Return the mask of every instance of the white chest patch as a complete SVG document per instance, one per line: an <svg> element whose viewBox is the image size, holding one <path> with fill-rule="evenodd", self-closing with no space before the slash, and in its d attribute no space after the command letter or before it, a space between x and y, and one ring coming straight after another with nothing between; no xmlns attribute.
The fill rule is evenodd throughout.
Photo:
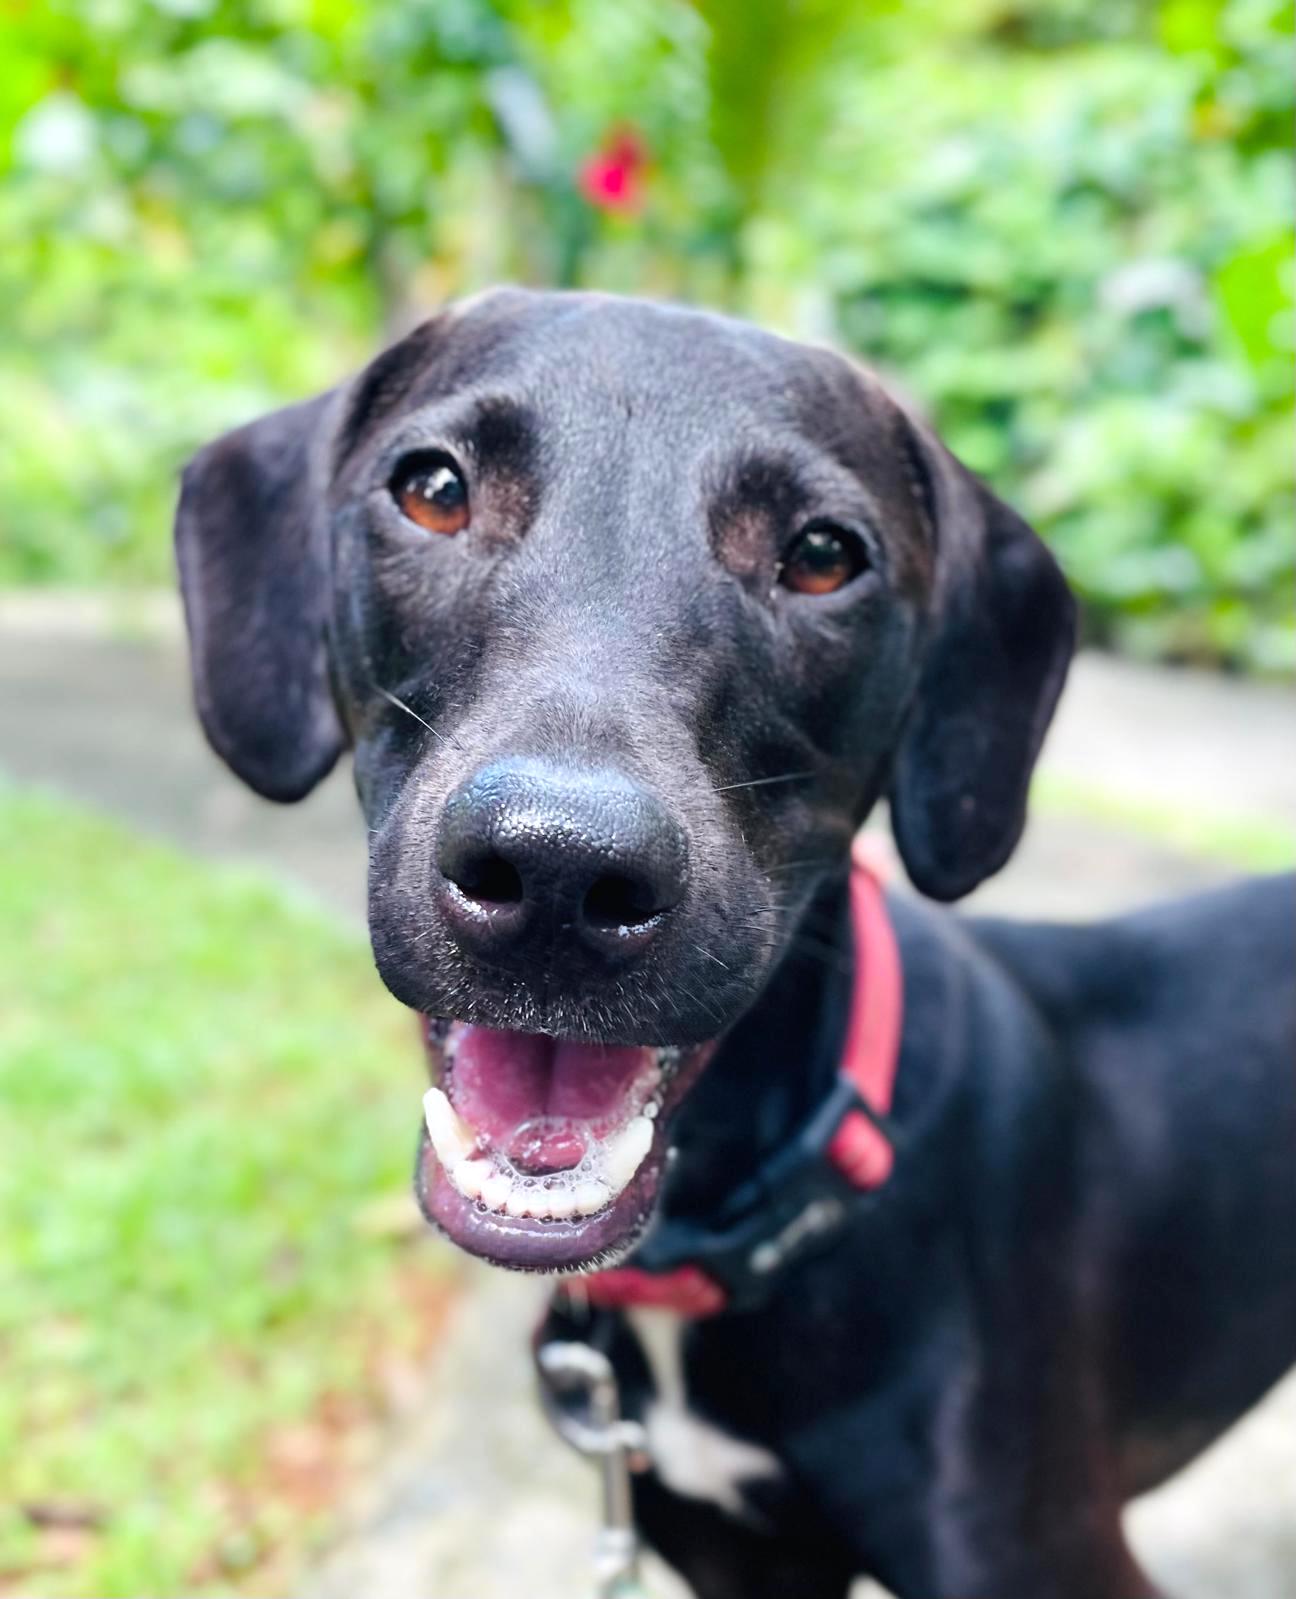
<svg viewBox="0 0 1296 1599"><path fill-rule="evenodd" d="M776 1478L782 1473L778 1459L764 1447L738 1438L688 1409L682 1361L683 1319L671 1311L642 1309L625 1312L647 1358L657 1392L643 1416L649 1451L656 1472L666 1486L686 1497L710 1501L736 1517L750 1517L741 1492L743 1483Z"/></svg>

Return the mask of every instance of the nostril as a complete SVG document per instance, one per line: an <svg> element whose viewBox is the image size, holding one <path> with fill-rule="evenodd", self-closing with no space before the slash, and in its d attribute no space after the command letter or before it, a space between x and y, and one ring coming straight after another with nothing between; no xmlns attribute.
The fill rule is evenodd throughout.
<svg viewBox="0 0 1296 1599"><path fill-rule="evenodd" d="M620 874L608 873L597 878L587 891L582 906L584 921L590 926L603 929L642 924L666 909L649 882Z"/></svg>
<svg viewBox="0 0 1296 1599"><path fill-rule="evenodd" d="M496 853L484 853L457 863L455 871L445 874L466 896L481 902L504 905L519 904L524 898L523 882L516 868Z"/></svg>

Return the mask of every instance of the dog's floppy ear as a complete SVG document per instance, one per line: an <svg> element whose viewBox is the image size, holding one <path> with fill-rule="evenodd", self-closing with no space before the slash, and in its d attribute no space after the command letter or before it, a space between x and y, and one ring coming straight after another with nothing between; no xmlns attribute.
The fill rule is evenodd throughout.
<svg viewBox="0 0 1296 1599"><path fill-rule="evenodd" d="M189 635L195 700L209 742L237 775L265 797L286 802L302 798L333 766L346 742L330 690L325 634L330 560L323 514L323 459L335 395L331 393L275 413L220 438L199 452L185 469L175 526L176 550Z"/></svg>
<svg viewBox="0 0 1296 1599"><path fill-rule="evenodd" d="M914 885L931 898L948 901L960 898L1007 862L1023 831L1031 772L1066 676L1075 641L1077 607L1058 565L1039 537L919 424L907 417L916 471L933 527L937 561L935 609L915 700L893 770L890 792L892 824L900 854Z"/></svg>

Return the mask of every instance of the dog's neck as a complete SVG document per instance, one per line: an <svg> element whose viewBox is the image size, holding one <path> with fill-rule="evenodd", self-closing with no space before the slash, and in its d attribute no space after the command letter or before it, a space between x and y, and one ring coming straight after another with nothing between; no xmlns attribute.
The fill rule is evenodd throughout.
<svg viewBox="0 0 1296 1599"><path fill-rule="evenodd" d="M822 886L802 919L788 949L756 1003L727 1034L679 1114L674 1141L678 1151L666 1187L663 1210L668 1218L698 1220L713 1212L801 1125L832 1089L842 1055L854 975L848 881L844 875Z"/></svg>

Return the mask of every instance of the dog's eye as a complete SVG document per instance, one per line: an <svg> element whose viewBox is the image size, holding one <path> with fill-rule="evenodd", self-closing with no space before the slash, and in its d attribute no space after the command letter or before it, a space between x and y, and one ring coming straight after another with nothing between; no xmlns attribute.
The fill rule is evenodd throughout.
<svg viewBox="0 0 1296 1599"><path fill-rule="evenodd" d="M789 549L779 570L778 579L783 586L795 592L808 595L826 595L843 587L868 566L868 553L862 540L850 531L827 524L811 524L803 530Z"/></svg>
<svg viewBox="0 0 1296 1599"><path fill-rule="evenodd" d="M399 462L389 484L389 490L397 506L405 517L428 532L446 535L456 534L468 526L470 519L469 499L466 482L456 466L444 456L422 454L408 457Z"/></svg>

